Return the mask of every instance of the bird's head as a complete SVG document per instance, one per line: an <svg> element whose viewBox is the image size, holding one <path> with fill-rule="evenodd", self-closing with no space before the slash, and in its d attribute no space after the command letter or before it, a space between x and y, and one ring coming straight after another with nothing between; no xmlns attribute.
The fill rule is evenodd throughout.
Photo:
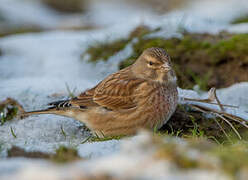
<svg viewBox="0 0 248 180"><path fill-rule="evenodd" d="M172 69L171 60L169 56L165 51L165 50L161 48L154 47L152 48L146 49L140 56L137 60L133 65L132 69L135 74L140 78L144 78L163 83L170 82L176 83L176 76L174 70Z"/></svg>

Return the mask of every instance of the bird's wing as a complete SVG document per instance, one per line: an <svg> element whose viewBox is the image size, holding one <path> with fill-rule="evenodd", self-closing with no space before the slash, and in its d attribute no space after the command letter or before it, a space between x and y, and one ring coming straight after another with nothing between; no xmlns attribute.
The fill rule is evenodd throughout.
<svg viewBox="0 0 248 180"><path fill-rule="evenodd" d="M89 89L87 90L82 93L78 96L70 100L70 104L74 105L73 106L83 107L87 107L100 106L95 102L94 102L93 98L95 89L97 88L95 87L91 89Z"/></svg>
<svg viewBox="0 0 248 180"><path fill-rule="evenodd" d="M76 98L70 101L73 105L82 106L101 106L111 110L126 109L132 108L137 106L136 100L135 100L137 96L136 90L138 86L144 82L144 80L137 78L132 78L125 73L118 72L116 73L111 75L101 82L95 87L82 93Z"/></svg>

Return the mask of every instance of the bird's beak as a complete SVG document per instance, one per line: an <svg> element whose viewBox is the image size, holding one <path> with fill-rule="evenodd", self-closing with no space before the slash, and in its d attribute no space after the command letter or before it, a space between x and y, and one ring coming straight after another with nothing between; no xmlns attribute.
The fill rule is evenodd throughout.
<svg viewBox="0 0 248 180"><path fill-rule="evenodd" d="M165 63L161 66L161 70L167 72L171 70L171 66L167 63Z"/></svg>

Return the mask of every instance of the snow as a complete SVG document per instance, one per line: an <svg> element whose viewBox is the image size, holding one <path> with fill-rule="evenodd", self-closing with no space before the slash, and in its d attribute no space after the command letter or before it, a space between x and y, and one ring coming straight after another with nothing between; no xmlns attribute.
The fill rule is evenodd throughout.
<svg viewBox="0 0 248 180"><path fill-rule="evenodd" d="M225 107L225 112L239 117L248 121L248 110L247 112L248 106L247 100L248 100L247 96L248 88L248 82L244 82L242 83L238 83L227 88L217 90L216 94L222 104L236 106L238 107ZM183 100L183 98L187 98L204 99L208 98L208 93L204 92L198 93L196 91L190 90L185 90L178 88L180 89L178 89L181 102L179 102L183 104L186 103L190 103L188 102ZM213 105L204 103L194 102L189 102L192 104L205 105L203 106L208 107L216 110L220 110L221 109L217 105Z"/></svg>
<svg viewBox="0 0 248 180"><path fill-rule="evenodd" d="M80 156L85 158L89 158L93 159L94 158L98 158L104 156L110 155L114 153L119 151L120 147L120 141L118 140L108 140L110 141L95 142L80 144L78 147L78 151ZM101 151L98 150L101 149Z"/></svg>
<svg viewBox="0 0 248 180"><path fill-rule="evenodd" d="M37 25L38 27L42 26L43 27L51 27L57 24L59 20L59 16L54 12L41 5L38 1L29 1L5 0L1 0L0 11L6 21L10 22L13 24L24 24Z"/></svg>
<svg viewBox="0 0 248 180"><path fill-rule="evenodd" d="M89 45L100 42L110 41L127 36L132 29L141 24L150 25L153 29L162 25L162 30L152 36L166 37L179 36L178 30L179 26L191 32L204 32L215 33L225 30L232 32L248 32L248 24L238 25L230 25L229 22L240 14L247 12L248 2L244 0L237 1L233 0L223 1L206 0L201 2L194 1L184 9L180 9L163 15L158 15L149 11L144 11L125 4L119 4L112 1L108 3L94 3L88 16L91 21L102 26L104 28L86 31L55 31L8 36L0 39L0 49L4 52L0 59L0 100L11 97L19 101L26 110L42 109L48 102L67 97L66 83L72 89L76 88L76 94L94 85L109 74L116 71L119 62L132 54L131 41L125 49L113 56L106 62L99 62L95 64L91 64L80 58ZM58 166L43 160L33 160L22 158L0 159L0 179L8 179L55 179L61 179L61 177L75 178L88 173L93 174L102 172L120 177L130 177L136 179L221 179L226 178L216 172L200 171L181 172L173 169L169 163L156 161L150 157L154 150L149 141L149 136L139 136L129 139L119 141L115 140L105 142L81 143L88 137L89 133L83 130L83 125L73 119L51 115L41 115L26 118L22 120L15 120L5 123L0 129L1 158L6 156L6 149L14 145L21 147L28 151L39 151L52 153L61 145L76 147L81 157L89 159L62 166ZM0 9L9 22L23 24L34 24L50 29L60 26L66 16L60 16L54 12L43 7L40 3L33 1L1 0ZM239 105L239 109L227 109L231 113L240 116L248 120L248 106L247 102L248 83L244 82L224 89L217 90L217 95L223 104ZM206 92L199 93L195 91L178 89L181 97L201 98L208 97ZM11 133L11 127L17 137L15 138ZM63 134L61 128L65 131L66 138ZM209 106L217 109L217 106ZM150 146L145 146L146 142Z"/></svg>
<svg viewBox="0 0 248 180"><path fill-rule="evenodd" d="M57 166L54 164L41 160L31 160L22 158L0 159L0 178L4 180L6 179L10 180L14 179L27 180L34 178L38 180L47 179L47 180L66 179L80 179L96 177L103 177L107 176L114 177L118 179L169 179L189 179L193 180L200 179L216 179L220 180L228 179L226 176L219 172L214 170L192 170L182 171L171 163L154 158L154 154L159 146L154 145L150 134L142 131L139 135L128 140L124 140L121 144L122 148L118 153L106 155L106 156L89 160L84 160L64 165ZM178 143L179 148L182 143Z"/></svg>

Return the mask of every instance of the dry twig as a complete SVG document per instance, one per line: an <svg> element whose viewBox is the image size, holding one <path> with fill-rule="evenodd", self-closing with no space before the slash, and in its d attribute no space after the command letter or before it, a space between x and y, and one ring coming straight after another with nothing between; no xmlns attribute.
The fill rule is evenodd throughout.
<svg viewBox="0 0 248 180"><path fill-rule="evenodd" d="M218 105L220 108L220 110L215 109L207 107L203 105L199 105L189 104L192 108L196 110L204 113L208 113L212 114L216 117L218 117L222 119L224 121L230 126L240 139L242 139L242 138L237 130L232 124L229 120L234 121L239 123L245 127L248 128L247 121L239 117L233 115L226 112L225 111L224 107L239 108L238 106L228 105L222 104L217 96L215 88L211 88L209 92L208 93L209 95L207 99L200 99L182 98L187 101L188 101L204 103ZM216 119L215 118L216 122L226 136L228 137L226 133ZM216 101L216 103L214 102L212 101Z"/></svg>

